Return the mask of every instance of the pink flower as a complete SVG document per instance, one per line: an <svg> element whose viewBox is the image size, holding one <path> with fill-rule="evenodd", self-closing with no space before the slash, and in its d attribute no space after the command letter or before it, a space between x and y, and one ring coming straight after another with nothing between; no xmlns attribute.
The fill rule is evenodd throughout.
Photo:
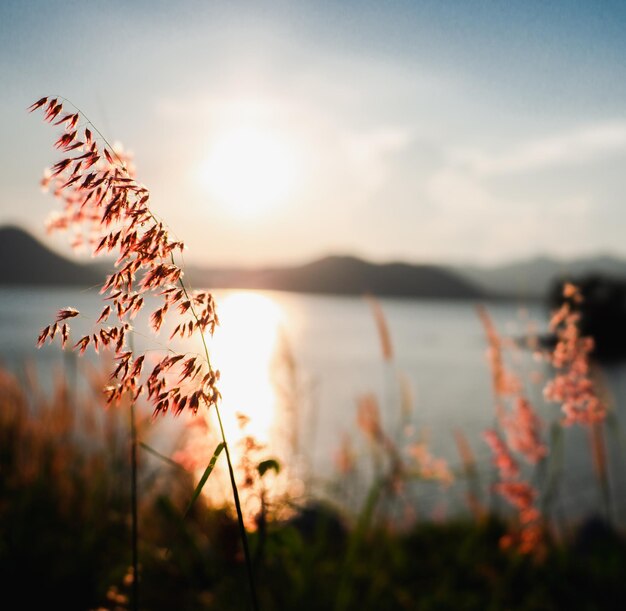
<svg viewBox="0 0 626 611"><path fill-rule="evenodd" d="M581 337L579 331L580 315L572 310L568 302L565 302L552 318L550 325L557 338L557 343L550 357L550 361L557 371L552 379L544 389L544 395L547 400L561 404L564 415L563 424L568 425L577 423L588 425L605 420L606 414L606 405L598 398L591 379L589 358L594 346L593 339L589 337ZM577 288L569 284L564 287L564 296L578 303L582 300Z"/></svg>
<svg viewBox="0 0 626 611"><path fill-rule="evenodd" d="M519 467L517 462L514 458L505 442L500 437L496 431L492 429L487 429L483 434L484 439L491 449L493 456L492 460L500 475L504 479L511 479L519 476Z"/></svg>
<svg viewBox="0 0 626 611"><path fill-rule="evenodd" d="M547 455L548 449L542 441L540 436L541 422L529 401L522 396L518 396L515 400L513 412L504 414L501 423L504 429L508 443L511 449L521 454L528 463L535 464Z"/></svg>

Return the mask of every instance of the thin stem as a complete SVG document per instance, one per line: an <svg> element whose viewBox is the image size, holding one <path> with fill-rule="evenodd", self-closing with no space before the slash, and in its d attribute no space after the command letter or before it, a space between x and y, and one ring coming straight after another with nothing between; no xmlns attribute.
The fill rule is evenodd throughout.
<svg viewBox="0 0 626 611"><path fill-rule="evenodd" d="M137 437L135 417L135 404L131 403L131 491L132 517L133 561L133 611L138 611L138 542L137 489ZM231 485L238 518L238 522L245 558L253 609L255 611L259 609L246 530L244 525L242 509L229 450L219 408L216 402L215 408L226 455ZM111 154L115 156L123 169L127 171L125 164L108 141L84 112L68 99L61 96L55 96L60 99L71 104L101 138L110 150ZM199 319L195 311L192 300L183 281L179 278L179 284L190 304L190 310L196 322L199 323ZM208 368L212 370L209 353L204 334L200 327L200 334L204 350L204 354ZM147 212L154 222L163 225L164 223L156 217L152 211L146 208ZM176 265L173 253L169 253L172 264Z"/></svg>
<svg viewBox="0 0 626 611"><path fill-rule="evenodd" d="M258 611L259 608L252 564L247 535L243 519L243 514L229 449L228 443L223 425L220 411L217 403L214 404L226 456L231 486L238 519L238 523L245 559L253 610ZM181 277L178 282L186 298L190 304L190 311L196 322L200 322L186 286ZM211 362L208 348L204 333L200 328L200 336L202 343L204 352L204 356L208 367L212 370ZM161 222L154 215L150 209L148 213L155 222ZM172 264L176 265L173 253L169 253Z"/></svg>
<svg viewBox="0 0 626 611"><path fill-rule="evenodd" d="M350 537L341 573L340 573L335 606L336 611L342 611L348 608L352 594L351 587L353 584L354 563L359 549L363 541L385 485L385 479L381 477L373 483L367 496L356 525Z"/></svg>
<svg viewBox="0 0 626 611"><path fill-rule="evenodd" d="M215 409L226 456L232 490L237 513L238 524L243 547L249 584L253 610L258 611L259 608L253 571L247 535L243 519L243 515L229 449L222 421L220 410L216 402ZM203 331L199 331L205 353L206 359L210 368L210 361L208 349ZM191 310L194 317L198 320L192 305ZM186 289L182 281L180 283L187 296Z"/></svg>
<svg viewBox="0 0 626 611"><path fill-rule="evenodd" d="M228 444L218 404L214 404L226 456L231 486L237 514L239 528L245 559L253 610L258 611L259 609L253 570L247 535L243 519L243 514ZM179 284L190 304L190 310L197 323L199 320L194 308L192 300L182 279L179 279ZM212 369L211 362L204 332L200 328L200 336L202 343L206 362L209 368ZM173 263L175 264L174 258L172 253L171 258Z"/></svg>
<svg viewBox="0 0 626 611"><path fill-rule="evenodd" d="M138 521L137 476L137 435L135 405L133 400L130 408L131 430L131 501L132 523L132 565L133 569L132 592L132 611L138 611L139 607L139 582L138 559Z"/></svg>
<svg viewBox="0 0 626 611"><path fill-rule="evenodd" d="M243 514L228 444L223 424L219 407L216 401L214 406L217 417L226 456L232 492L237 514L238 523L244 554L248 578L253 611L259 611L258 601L247 534L243 519ZM190 304L190 311L196 322L199 322L193 303L193 299L190 298L187 288L182 279L179 279L179 284ZM210 370L212 370L211 362L208 348L204 332L200 328L200 336L202 343L206 362ZM175 263L173 254L169 254L174 265Z"/></svg>
<svg viewBox="0 0 626 611"><path fill-rule="evenodd" d="M139 611L139 578L138 525L138 489L137 485L138 473L138 465L137 452L138 440L136 418L136 410L135 401L131 399L130 410L131 454L131 527L132 549L132 568L133 572L132 587L132 611ZM134 336L131 334L129 339L131 350L134 350Z"/></svg>
<svg viewBox="0 0 626 611"><path fill-rule="evenodd" d="M243 546L246 565L252 600L252 606L255 611L259 610L255 583L247 535L243 519L243 516L236 482L228 445L225 434L219 409L216 404L215 408L226 455L231 485L235 504L237 512L238 523Z"/></svg>

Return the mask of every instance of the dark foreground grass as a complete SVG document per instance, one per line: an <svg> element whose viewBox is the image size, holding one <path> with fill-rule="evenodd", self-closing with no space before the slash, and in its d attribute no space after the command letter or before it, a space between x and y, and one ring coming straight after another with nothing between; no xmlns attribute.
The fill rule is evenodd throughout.
<svg viewBox="0 0 626 611"><path fill-rule="evenodd" d="M626 593L625 547L623 538L603 527L583 529L565 546L551 546L543 563L499 551L498 541L506 528L493 519L480 525L464 522L420 525L402 535L380 530L370 534L350 568L348 594L340 605L348 609L451 609L530 609L622 609ZM130 592L123 579L129 562L127 544L131 537L118 522L96 525L77 520L71 525L57 516L31 525L30 536L14 531L11 545L3 544L0 562L2 574L16 594L22 608L44 608L50 600L60 601L64 609L126 608L125 598ZM237 521L225 512L202 508L203 513L181 528L179 511L163 496L148 509L149 539L141 541L142 589L141 609L246 609L245 564L239 546ZM313 536L292 524L273 525L265 543L265 554L255 569L262 609L313 610L338 608L340 587L345 575L346 539L340 540L321 529ZM3 515L3 528L11 529L10 516ZM254 535L251 540L253 551L259 540Z"/></svg>
<svg viewBox="0 0 626 611"><path fill-rule="evenodd" d="M626 543L623 536L600 521L591 520L571 531L564 542L547 541L547 552L541 561L501 550L498 543L507 526L496 518L438 523L424 522L403 533L376 526L358 535L336 510L315 502L299 509L291 519L271 523L251 535L251 548L261 607L266 610L419 609L483 610L622 609L626 600ZM130 597L131 536L127 410L103 412L97 402L82 398L79 409L61 380L55 392L45 395L3 373L0 377L0 579L5 602L14 597L18 608L128 609ZM140 460L139 520L140 524L141 609L236 610L247 609L246 570L235 516L230 510L210 507L200 498L186 517L182 517L194 490L194 480L182 470Z"/></svg>

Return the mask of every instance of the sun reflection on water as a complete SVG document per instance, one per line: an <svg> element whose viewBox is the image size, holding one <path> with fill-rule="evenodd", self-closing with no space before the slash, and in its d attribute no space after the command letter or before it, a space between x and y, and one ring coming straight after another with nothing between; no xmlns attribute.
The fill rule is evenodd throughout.
<svg viewBox="0 0 626 611"><path fill-rule="evenodd" d="M277 346L280 328L283 321L283 313L278 303L262 293L245 291L230 292L219 300L217 305L220 324L209 344L213 366L220 370L221 376L219 386L222 396L221 411L227 435L231 440L241 437L236 414L241 413L250 418L246 427L246 435L252 435L261 443L270 443L273 426L276 418L277 398L271 375L272 362Z"/></svg>
<svg viewBox="0 0 626 611"><path fill-rule="evenodd" d="M228 291L215 295L220 325L216 328L214 336L207 339L212 366L220 371L219 389L222 396L220 411L232 460L241 486L246 474L239 467L246 462L277 458L282 467L288 458L284 453L286 448L280 446L284 431L290 425L288 415L284 413L275 385L273 372L277 355L281 351L280 338L286 316L284 310L275 299L263 293L251 291ZM220 438L216 415L213 409L208 415L200 412L190 420L186 446L176 457L196 472L199 479L206 467ZM212 501L218 504L230 501L231 495L224 460L221 456L217 467L204 491ZM279 478L271 474L272 489L267 491L268 496L276 498L296 483L283 467ZM258 510L258 496L254 490L246 490L244 485L240 491L247 523ZM257 449L251 453L249 440L253 438ZM198 336L195 340L197 349L200 353L201 340Z"/></svg>

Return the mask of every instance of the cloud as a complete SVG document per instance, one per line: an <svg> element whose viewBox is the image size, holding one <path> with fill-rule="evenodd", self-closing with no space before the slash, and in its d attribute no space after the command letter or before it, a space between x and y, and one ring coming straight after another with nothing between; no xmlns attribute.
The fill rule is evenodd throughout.
<svg viewBox="0 0 626 611"><path fill-rule="evenodd" d="M479 178L472 174L465 171L452 168L444 167L435 172L426 184L426 193L430 199L438 205L442 212L447 213L471 209L474 213L487 210L495 205L495 198L487 189Z"/></svg>
<svg viewBox="0 0 626 611"><path fill-rule="evenodd" d="M401 152L410 144L412 138L410 130L396 127L378 127L362 132L351 130L343 130L338 133L337 143L340 147L337 151L336 161L341 162L348 173L346 177L351 184L345 184L346 188L357 189L365 194L376 190L383 186L390 173L392 164L391 156Z"/></svg>
<svg viewBox="0 0 626 611"><path fill-rule="evenodd" d="M626 121L612 121L582 127L574 130L521 143L499 154L477 150L462 150L451 148L443 154L444 163L431 176L426 185L426 193L442 212L470 210L475 213L487 213L503 207L510 210L513 206L537 209L547 202L530 200L514 187L506 188L506 184L501 181L497 192L492 183L493 178L515 178L540 171L567 168L593 162L626 151ZM550 200L550 210L558 206L558 201ZM541 186L542 182L535 179L532 184Z"/></svg>
<svg viewBox="0 0 626 611"><path fill-rule="evenodd" d="M194 139L195 143L186 147L199 159L217 133L235 129L244 123L289 140L293 154L297 154L303 167L297 198L313 212L327 206L333 208L335 215L363 205L385 186L393 172L396 159L414 141L413 129L406 126L372 121L365 123L338 113L329 113L309 101L297 96L264 95L249 96L235 95L203 95L187 99L164 98L157 101L155 112L160 119L180 128L179 133ZM194 130L189 129L188 124L197 125Z"/></svg>
<svg viewBox="0 0 626 611"><path fill-rule="evenodd" d="M473 174L485 176L496 176L537 171L562 166L577 165L593 161L604 156L626 150L626 121L611 121L587 126L559 134L525 142L513 149L500 154L486 153L479 151L455 151L451 156L453 164Z"/></svg>
<svg viewBox="0 0 626 611"><path fill-rule="evenodd" d="M450 147L441 157L441 163L425 182L425 193L433 207L433 219L438 233L463 251L470 245L475 258L495 258L499 252L520 255L537 251L573 253L582 247L590 248L602 243L604 220L608 209L606 175L602 183L598 182L600 169L596 162L608 160L626 152L626 121L613 121L590 125L558 134L518 143L497 155L483 150L462 151ZM596 163L594 167L581 172L579 168Z"/></svg>

